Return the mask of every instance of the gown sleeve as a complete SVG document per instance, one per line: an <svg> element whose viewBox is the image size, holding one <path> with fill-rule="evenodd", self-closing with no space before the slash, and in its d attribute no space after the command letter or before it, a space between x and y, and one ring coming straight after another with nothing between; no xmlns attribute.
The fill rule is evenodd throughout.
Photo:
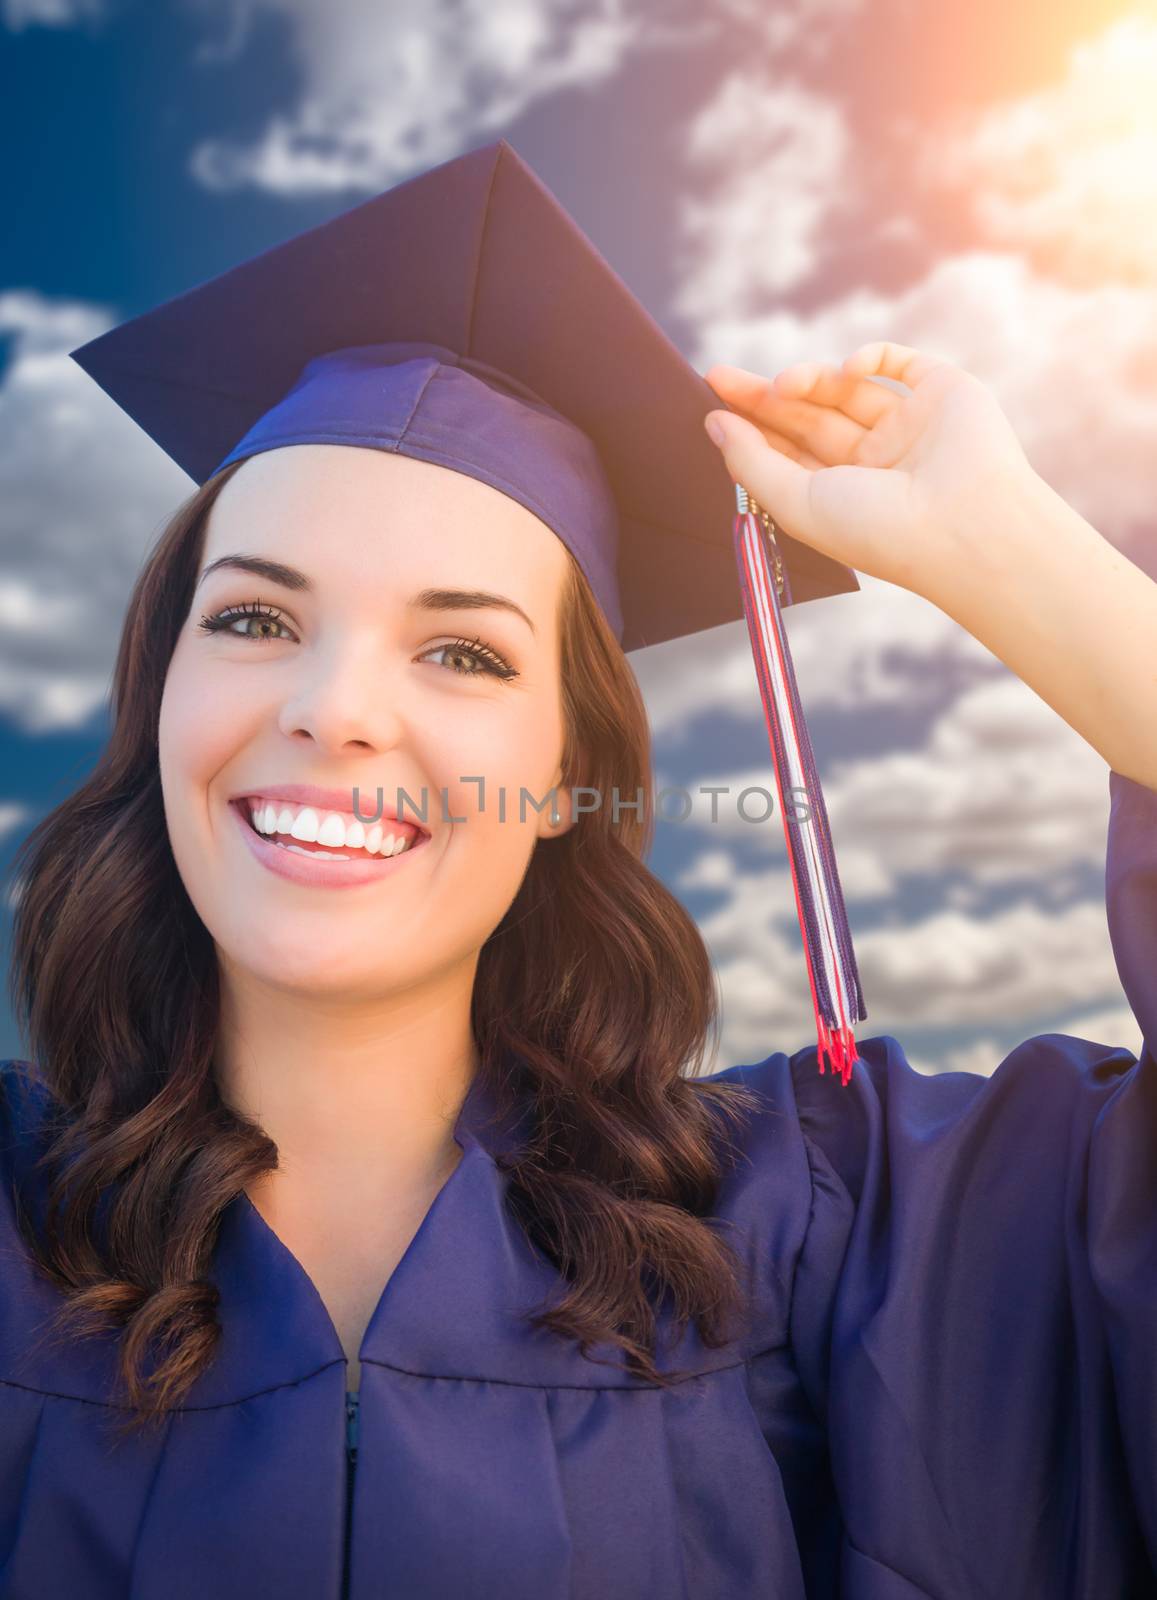
<svg viewBox="0 0 1157 1600"><path fill-rule="evenodd" d="M831 1490L825 1563L807 1592L833 1600L1126 1600L1157 1595L1157 924L1157 793L1112 771L1106 882L1108 924L1119 975L1145 1040L1139 1061L1127 1050L1056 1033L1033 1037L1014 1048L989 1077L967 1072L918 1073L891 1036L867 1040L848 1086L818 1072L814 1048L790 1058L790 1078L810 1174L812 1207L795 1270L789 1324L797 1375L827 1439Z"/></svg>

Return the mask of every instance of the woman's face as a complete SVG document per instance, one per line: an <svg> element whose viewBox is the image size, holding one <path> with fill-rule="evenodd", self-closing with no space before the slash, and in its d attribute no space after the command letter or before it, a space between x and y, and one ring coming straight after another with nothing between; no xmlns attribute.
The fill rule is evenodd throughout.
<svg viewBox="0 0 1157 1600"><path fill-rule="evenodd" d="M566 795L558 791L559 826L518 796L523 786L539 804L560 781L564 734L559 675L558 611L569 556L556 535L520 504L472 477L407 457L365 448L318 444L278 449L249 458L222 490L209 515L200 579L167 674L159 722L159 758L166 819L176 863L196 911L229 963L293 991L364 1000L449 975L475 957L519 889L537 838L560 835L567 825ZM277 788L297 783L334 791L313 809L322 825L329 811L343 812L372 816L383 802L382 831L409 840L401 853L369 855L354 831L319 869L320 845L337 836L332 821L320 841L252 832L245 797L270 797L264 820L281 829L301 812L301 798L277 797ZM231 557L260 558L302 575L289 583L214 562ZM217 617L226 625L206 632L201 620ZM412 825L390 829L391 813Z"/></svg>

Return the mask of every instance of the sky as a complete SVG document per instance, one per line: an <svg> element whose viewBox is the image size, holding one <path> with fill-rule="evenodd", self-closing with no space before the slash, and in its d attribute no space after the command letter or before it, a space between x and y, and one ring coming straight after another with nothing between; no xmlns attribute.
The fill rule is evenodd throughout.
<svg viewBox="0 0 1157 1600"><path fill-rule="evenodd" d="M26 832L84 779L107 740L109 681L128 593L148 547L193 483L67 357L69 348L426 168L504 136L531 165L697 370L721 360L771 374L796 360L838 361L867 340L889 338L954 360L993 388L1038 472L1132 560L1157 577L1157 100L1157 5L876 0L419 0L0 0L0 611L0 876ZM1102 901L1109 770L1078 734L942 611L910 593L865 577L860 592L790 608L786 620L832 828L868 1011L857 1036L894 1035L918 1070L991 1072L1020 1040L1054 1030L1138 1051L1141 1039L1114 968ZM660 822L651 863L697 918L715 961L723 1010L716 1067L814 1042L814 1022L779 816L755 826L724 810L719 824ZM631 654L651 713L658 785L774 785L743 622ZM29 1053L0 999L0 1058ZM0 945L7 967L14 888L4 880Z"/></svg>

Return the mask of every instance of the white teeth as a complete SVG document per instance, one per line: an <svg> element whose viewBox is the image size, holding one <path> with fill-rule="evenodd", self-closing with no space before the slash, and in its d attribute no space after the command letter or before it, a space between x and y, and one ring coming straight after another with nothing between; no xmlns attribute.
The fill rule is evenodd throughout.
<svg viewBox="0 0 1157 1600"><path fill-rule="evenodd" d="M249 813L255 830L265 835L284 835L304 843L316 843L330 850L361 850L387 858L401 853L411 844L410 836L401 831L396 833L385 830L381 822L376 822L367 827L360 819L335 812L321 812L309 806L298 808L257 799L248 802ZM287 848L294 849L287 839L277 841ZM314 852L298 851L304 855ZM348 856L335 859L352 859Z"/></svg>
<svg viewBox="0 0 1157 1600"><path fill-rule="evenodd" d="M316 842L331 848L340 848L346 843L345 826L340 816L335 813L329 813L325 817L316 833Z"/></svg>
<svg viewBox="0 0 1157 1600"><path fill-rule="evenodd" d="M304 807L299 813L290 831L292 837L304 842L316 842L318 838L319 824L318 812L309 807Z"/></svg>

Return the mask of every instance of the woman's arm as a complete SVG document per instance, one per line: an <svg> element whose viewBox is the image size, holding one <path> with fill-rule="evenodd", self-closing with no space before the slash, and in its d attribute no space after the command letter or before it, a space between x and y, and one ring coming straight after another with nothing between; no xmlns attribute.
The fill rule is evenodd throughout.
<svg viewBox="0 0 1157 1600"><path fill-rule="evenodd" d="M771 380L730 366L713 366L707 380L733 411L712 411L707 420L723 423L722 451L730 472L789 534L845 563L923 594L991 650L1122 774L1157 790L1157 584L1118 551L1034 472L994 397L976 378L947 362L888 342L862 346L838 368L811 363L792 366ZM906 394L871 380L875 373L909 386Z"/></svg>

